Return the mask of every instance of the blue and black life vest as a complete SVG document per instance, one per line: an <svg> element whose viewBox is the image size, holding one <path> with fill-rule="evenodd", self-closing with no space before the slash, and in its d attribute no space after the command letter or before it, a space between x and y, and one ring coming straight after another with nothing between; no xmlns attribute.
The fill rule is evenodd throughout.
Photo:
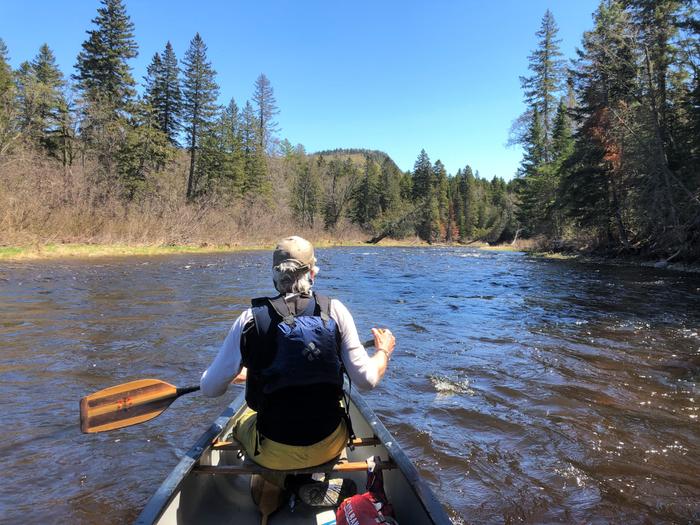
<svg viewBox="0 0 700 525"><path fill-rule="evenodd" d="M253 299L252 306L254 325L245 335L242 350L243 363L248 369L246 388L247 405L258 412L257 427L262 436L284 443L295 445L308 445L319 441L335 430L345 414L340 405L343 394L344 367L340 353L340 335L337 324L330 316L330 299L317 293L311 296L291 298L289 303L283 296Z"/></svg>

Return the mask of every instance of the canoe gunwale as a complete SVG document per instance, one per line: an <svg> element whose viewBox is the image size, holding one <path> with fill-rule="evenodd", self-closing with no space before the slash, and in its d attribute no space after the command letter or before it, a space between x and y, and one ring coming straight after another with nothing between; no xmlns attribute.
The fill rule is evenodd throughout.
<svg viewBox="0 0 700 525"><path fill-rule="evenodd" d="M203 453L211 447L216 438L222 434L230 420L241 408L245 402L245 392L241 392L186 453L149 500L134 523L138 525L147 525L155 523L163 514L194 467L200 459ZM380 420L359 393L351 392L345 389L357 409L370 426L407 482L433 523L440 525L452 525L451 521L432 490L420 476L416 468Z"/></svg>
<svg viewBox="0 0 700 525"><path fill-rule="evenodd" d="M452 525L452 521L448 517L443 507L432 490L420 476L415 466L395 440L361 395L349 393L351 398L357 409L373 429L375 433L386 449L390 458L396 464L433 523L439 525Z"/></svg>
<svg viewBox="0 0 700 525"><path fill-rule="evenodd" d="M170 473L150 499L134 523L138 525L149 525L156 522L167 508L187 476L203 454L213 442L223 431L229 421L243 405L245 401L245 392L241 392L234 400L218 417L212 424L200 437Z"/></svg>

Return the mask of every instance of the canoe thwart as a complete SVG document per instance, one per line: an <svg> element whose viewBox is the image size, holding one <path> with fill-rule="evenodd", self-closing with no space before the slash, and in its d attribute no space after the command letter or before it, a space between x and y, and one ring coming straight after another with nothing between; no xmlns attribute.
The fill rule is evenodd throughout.
<svg viewBox="0 0 700 525"><path fill-rule="evenodd" d="M212 450L225 451L237 451L242 450L242 446L238 441L232 440L218 440L213 442L212 446ZM351 442L352 447L372 446L376 446L381 444L381 441L377 437L373 436L374 437L354 438Z"/></svg>
<svg viewBox="0 0 700 525"><path fill-rule="evenodd" d="M270 472L271 470L257 464L250 460L248 460L238 465L198 465L192 468L192 472L199 474L236 475ZM324 472L329 473L366 471L367 467L366 461L361 461L357 462L333 462L313 467L301 469L278 471L274 472L284 472L288 474L303 474ZM396 464L389 459L388 461L382 461L378 464L382 469L387 470L396 468Z"/></svg>

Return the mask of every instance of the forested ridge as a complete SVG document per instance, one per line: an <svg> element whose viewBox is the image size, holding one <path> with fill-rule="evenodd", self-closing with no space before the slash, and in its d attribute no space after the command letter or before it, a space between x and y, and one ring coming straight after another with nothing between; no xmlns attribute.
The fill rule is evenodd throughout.
<svg viewBox="0 0 700 525"><path fill-rule="evenodd" d="M509 142L523 147L523 161L513 181L482 177L468 165L449 175L442 163L421 150L411 171L402 171L386 153L361 149L341 149L312 153L282 137L277 118L279 111L271 81L264 73L253 81L251 99L219 105L220 91L204 40L197 32L183 57L177 57L169 41L153 56L141 83L132 77L130 62L139 53L132 23L122 0L103 0L69 77L61 71L48 44L42 45L36 56L13 70L9 64L9 50L0 42L0 244L64 241L169 243L228 243L267 242L293 230L314 238L381 240L417 236L428 242L510 242L518 238L534 238L542 248L599 250L606 253L690 260L700 259L700 110L698 6L694 0L604 0L593 16L593 28L584 34L577 56L568 61L562 56L554 16L547 10L537 33L538 45L529 56L529 75L521 78L526 111L514 121Z"/></svg>

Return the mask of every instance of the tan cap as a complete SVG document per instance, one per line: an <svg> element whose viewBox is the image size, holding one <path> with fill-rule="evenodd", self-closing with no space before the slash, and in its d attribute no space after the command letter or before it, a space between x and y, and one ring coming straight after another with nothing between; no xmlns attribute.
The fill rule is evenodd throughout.
<svg viewBox="0 0 700 525"><path fill-rule="evenodd" d="M273 267L279 266L282 262L293 262L298 264L300 269L305 268L311 269L314 265L316 261L312 244L308 241L298 236L291 236L279 241L273 255Z"/></svg>

